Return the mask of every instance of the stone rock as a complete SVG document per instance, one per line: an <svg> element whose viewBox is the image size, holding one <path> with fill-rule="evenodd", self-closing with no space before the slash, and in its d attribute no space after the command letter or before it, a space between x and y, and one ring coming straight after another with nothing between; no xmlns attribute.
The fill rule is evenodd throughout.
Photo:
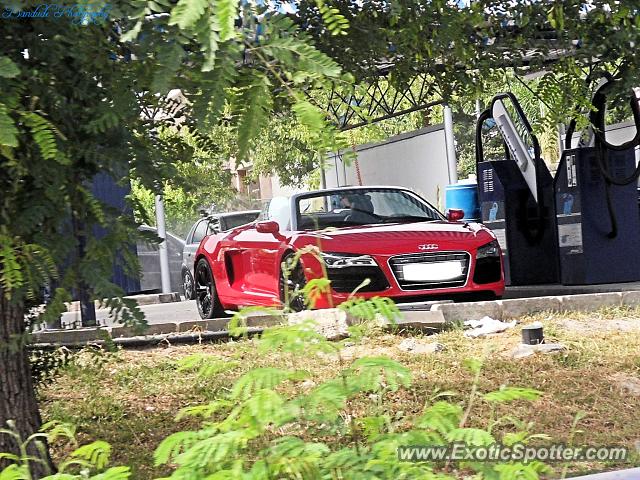
<svg viewBox="0 0 640 480"><path fill-rule="evenodd" d="M400 350L416 354L429 354L438 352L444 350L445 346L437 342L426 342L426 341L413 338L404 338L397 347Z"/></svg>
<svg viewBox="0 0 640 480"><path fill-rule="evenodd" d="M471 328L463 334L467 337L475 338L502 332L515 326L517 322L515 320L510 322L503 322L499 320L496 320L488 316L486 316L479 320L468 320L464 322L464 326Z"/></svg>
<svg viewBox="0 0 640 480"><path fill-rule="evenodd" d="M329 340L337 340L345 338L349 336L347 318L346 312L340 309L334 308L333 309L313 310L307 310L300 312L289 314L288 321L289 325L294 325L310 321L314 324L315 330Z"/></svg>
<svg viewBox="0 0 640 480"><path fill-rule="evenodd" d="M557 343L542 343L544 344L535 345L519 344L511 353L511 358L518 359L528 357L536 353L540 353L547 354L555 353L566 350L566 348L563 344Z"/></svg>
<svg viewBox="0 0 640 480"><path fill-rule="evenodd" d="M616 373L612 378L615 383L625 392L631 395L636 396L640 396L640 378L635 376L623 373Z"/></svg>

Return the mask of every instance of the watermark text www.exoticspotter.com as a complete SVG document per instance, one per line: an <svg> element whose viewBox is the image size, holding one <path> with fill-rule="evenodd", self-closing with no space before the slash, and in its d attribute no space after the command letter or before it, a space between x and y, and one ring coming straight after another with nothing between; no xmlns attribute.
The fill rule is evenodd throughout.
<svg viewBox="0 0 640 480"><path fill-rule="evenodd" d="M473 446L462 443L453 443L445 446L403 446L398 448L398 459L402 461L413 462L454 461L485 462L519 462L528 463L533 461L548 462L610 461L626 461L630 451L624 446L571 446L560 444L556 444L548 446L533 446L521 444L516 444L508 446L497 443L486 446Z"/></svg>
<svg viewBox="0 0 640 480"><path fill-rule="evenodd" d="M95 24L101 21L106 20L112 8L110 4L104 4L97 6L91 6L76 4L68 5L53 3L41 3L29 9L19 10L13 8L9 6L2 6L0 3L0 20L7 20L30 19L42 19L44 18L58 19L68 18L71 23L80 25Z"/></svg>

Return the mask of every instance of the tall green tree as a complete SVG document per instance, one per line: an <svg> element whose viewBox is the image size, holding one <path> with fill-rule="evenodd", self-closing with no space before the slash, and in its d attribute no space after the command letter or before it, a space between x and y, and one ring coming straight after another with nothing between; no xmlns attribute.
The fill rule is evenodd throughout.
<svg viewBox="0 0 640 480"><path fill-rule="evenodd" d="M298 35L292 22L274 15L261 38L249 27L236 28L236 20L242 13L249 17L256 12L241 12L238 1L172 1L114 1L105 18L54 16L34 19L19 13L34 11L34 2L15 2L0 25L0 191L0 374L0 426L13 419L22 439L38 430L41 422L26 353L28 335L24 320L26 306L44 284L56 279L59 286L45 316L58 315L71 287L81 282L91 286L96 298L119 298L124 293L108 281L113 263L128 258L136 269L126 246L137 226L121 212L113 211L93 198L87 185L99 171L126 182L131 177L154 191L159 191L163 180L174 175L173 161L192 155L183 143L161 138L155 121L169 108L161 102L170 88L181 88L189 98L189 119L202 125L219 123L223 105L231 104L240 157L244 156L256 132L277 105L288 105L313 132L315 145L333 145L333 130L327 126L321 111L306 101L301 91L310 84L320 85L326 78L340 80L340 66L313 48L308 38ZM62 277L55 266L68 262L71 254L78 249L78 236L86 238L93 225L105 226L110 233L99 241L89 240ZM38 479L53 467L47 453L32 445L32 476ZM107 303L126 320L138 313L134 304L121 299ZM17 444L13 438L0 434L0 452L17 452ZM95 11L101 7L91 2L77 7Z"/></svg>

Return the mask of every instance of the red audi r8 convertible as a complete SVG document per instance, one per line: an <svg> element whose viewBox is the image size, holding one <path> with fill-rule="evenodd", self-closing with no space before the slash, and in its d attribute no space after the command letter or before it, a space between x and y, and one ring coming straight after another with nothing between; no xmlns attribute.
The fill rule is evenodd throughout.
<svg viewBox="0 0 640 480"><path fill-rule="evenodd" d="M352 292L359 287L357 294L362 297L386 296L397 302L427 300L437 298L457 298L461 293L498 298L504 294L504 280L501 250L493 233L481 224L462 221L462 210L450 210L446 218L438 210L412 191L398 187L344 187L273 198L255 222L229 231L205 237L200 244L195 257L196 302L202 318L213 318L227 310L247 306L282 306L286 287L294 291L313 278L323 278L325 270L332 290L315 304L315 308L334 306L348 299ZM302 248L300 259L285 276L282 270ZM305 307L301 299L294 297L290 305L294 310ZM321 253L310 253L311 247L318 247Z"/></svg>

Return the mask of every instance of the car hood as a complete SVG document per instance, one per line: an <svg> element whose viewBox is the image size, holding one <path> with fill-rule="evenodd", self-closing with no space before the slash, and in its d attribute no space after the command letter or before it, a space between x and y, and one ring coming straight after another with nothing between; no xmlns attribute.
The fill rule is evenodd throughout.
<svg viewBox="0 0 640 480"><path fill-rule="evenodd" d="M428 251L457 250L465 250L485 244L494 238L493 234L483 225L476 223L452 223L444 221L396 224L368 225L313 232L309 232L304 235L309 240L321 242L322 251L361 253L375 253L391 255L401 253L419 253L427 251L417 248L428 243L431 247Z"/></svg>

